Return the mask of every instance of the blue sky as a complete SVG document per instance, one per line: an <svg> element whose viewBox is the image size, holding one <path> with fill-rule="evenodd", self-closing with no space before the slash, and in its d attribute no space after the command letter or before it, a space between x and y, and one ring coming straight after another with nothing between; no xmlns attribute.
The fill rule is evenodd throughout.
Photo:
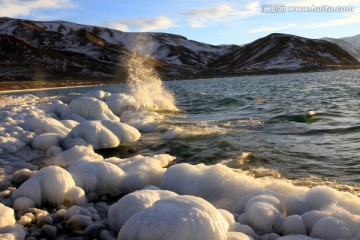
<svg viewBox="0 0 360 240"><path fill-rule="evenodd" d="M46 21L61 20L113 28L124 31L141 31L164 32L182 35L189 39L216 45L221 44L245 44L274 32L288 33L310 38L332 37L337 38L360 34L360 0L318 0L314 1L306 0L219 0L106 0L0 0L0 16Z"/></svg>

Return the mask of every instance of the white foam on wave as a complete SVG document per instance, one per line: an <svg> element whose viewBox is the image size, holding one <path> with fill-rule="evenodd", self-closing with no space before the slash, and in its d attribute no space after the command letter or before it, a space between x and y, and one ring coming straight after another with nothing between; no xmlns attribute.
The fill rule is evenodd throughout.
<svg viewBox="0 0 360 240"><path fill-rule="evenodd" d="M136 107L139 109L143 108L148 109L154 110L171 111L180 111L176 106L174 95L167 90L165 88L159 75L155 70L155 66L151 66L153 60L149 59L146 62L146 59L140 58L136 54L130 55L127 61L128 67L128 83L130 91L130 95L137 101Z"/></svg>

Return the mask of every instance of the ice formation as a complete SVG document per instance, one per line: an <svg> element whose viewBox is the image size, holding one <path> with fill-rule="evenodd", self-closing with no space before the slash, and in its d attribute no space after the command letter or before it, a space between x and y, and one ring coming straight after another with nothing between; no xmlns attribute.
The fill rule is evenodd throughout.
<svg viewBox="0 0 360 240"><path fill-rule="evenodd" d="M70 148L76 145L91 145L94 149L98 149L113 148L118 146L122 143L129 143L138 140L141 136L140 132L136 129L128 125L116 121L106 120L100 121L85 121L81 123L74 127L66 137L64 143L65 148Z"/></svg>
<svg viewBox="0 0 360 240"><path fill-rule="evenodd" d="M226 239L229 224L215 207L203 199L195 196L175 196L163 198L157 201L151 206L132 215L121 228L117 239L157 239L161 240L172 239L184 240L197 239Z"/></svg>
<svg viewBox="0 0 360 240"><path fill-rule="evenodd" d="M325 186L317 186L312 188L295 186L289 181L253 177L240 170L236 171L222 164L212 165L180 163L173 165L175 157L165 154L124 158L114 157L104 158L93 150L112 147L138 140L141 135L137 128L143 131L154 131L159 129L158 124L165 116L148 110L175 110L162 97L148 102L139 95L115 94L99 91L94 91L71 101L69 105L57 100L48 103L5 106L0 109L0 159L2 164L0 198L0 238L11 239L24 239L26 235L35 238L73 237L86 235L90 238L121 239L256 239L360 239L360 201L357 196ZM163 138L182 137L184 132L180 129L168 129ZM43 159L44 168L27 162L34 159Z"/></svg>
<svg viewBox="0 0 360 240"><path fill-rule="evenodd" d="M104 120L102 119L118 121L120 120L108 107L104 102L93 97L83 97L75 99L69 104L69 108L62 112L62 118L69 118L81 122L87 120Z"/></svg>

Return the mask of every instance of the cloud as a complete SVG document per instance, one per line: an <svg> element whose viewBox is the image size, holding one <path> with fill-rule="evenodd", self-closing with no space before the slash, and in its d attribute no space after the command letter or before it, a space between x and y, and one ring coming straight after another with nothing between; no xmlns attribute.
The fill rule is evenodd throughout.
<svg viewBox="0 0 360 240"><path fill-rule="evenodd" d="M46 9L54 9L67 8L71 8L75 7L75 4L70 1L72 0L28 0L24 1L20 0L0 0L0 16L14 17L30 15L32 11Z"/></svg>
<svg viewBox="0 0 360 240"><path fill-rule="evenodd" d="M145 31L160 30L165 29L176 26L175 24L176 20L177 19L171 18L169 18L165 16L156 16L158 17L148 18L142 18L126 19L116 22L107 22L106 25L112 28L113 28L124 31L129 31L129 29L133 29L139 31Z"/></svg>
<svg viewBox="0 0 360 240"><path fill-rule="evenodd" d="M121 31L129 31L129 26L125 24L118 22L105 22L103 25L108 27L114 29Z"/></svg>
<svg viewBox="0 0 360 240"><path fill-rule="evenodd" d="M299 28L304 29L312 29L323 28L340 26L352 24L356 23L360 23L360 14L356 14L354 15L346 16L346 17L328 21L324 22L310 23L299 25Z"/></svg>
<svg viewBox="0 0 360 240"><path fill-rule="evenodd" d="M278 27L263 27L255 29L250 30L249 33L253 33L268 32L273 32L285 29L291 28L297 25L295 24L291 24L287 25Z"/></svg>
<svg viewBox="0 0 360 240"><path fill-rule="evenodd" d="M186 16L190 26L194 28L205 27L210 23L229 20L239 18L244 18L242 17L253 15L259 12L259 5L260 5L258 0L247 3L244 7L244 10L239 10L235 9L228 5L224 4L219 4L209 8L203 9L193 9L182 13L182 15Z"/></svg>

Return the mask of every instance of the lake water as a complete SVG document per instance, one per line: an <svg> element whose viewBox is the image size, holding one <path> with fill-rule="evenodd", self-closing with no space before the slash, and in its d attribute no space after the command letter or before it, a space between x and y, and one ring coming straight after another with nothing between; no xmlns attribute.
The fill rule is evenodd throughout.
<svg viewBox="0 0 360 240"><path fill-rule="evenodd" d="M256 176L278 177L290 179L299 184L309 185L323 183L335 185L340 184L358 193L360 182L360 70L355 70L342 71L235 77L165 82L166 88L174 94L177 106L182 111L178 114L160 113L165 117L159 122L160 128L155 132L142 133L141 140L134 144L137 154L168 153L177 157L177 162L203 163L208 164L223 163L234 168L243 169ZM93 87L30 92L41 97L58 96L72 98L82 93L100 89L111 92L127 92L127 86L121 84L112 86ZM107 150L102 154L113 156L117 150Z"/></svg>

